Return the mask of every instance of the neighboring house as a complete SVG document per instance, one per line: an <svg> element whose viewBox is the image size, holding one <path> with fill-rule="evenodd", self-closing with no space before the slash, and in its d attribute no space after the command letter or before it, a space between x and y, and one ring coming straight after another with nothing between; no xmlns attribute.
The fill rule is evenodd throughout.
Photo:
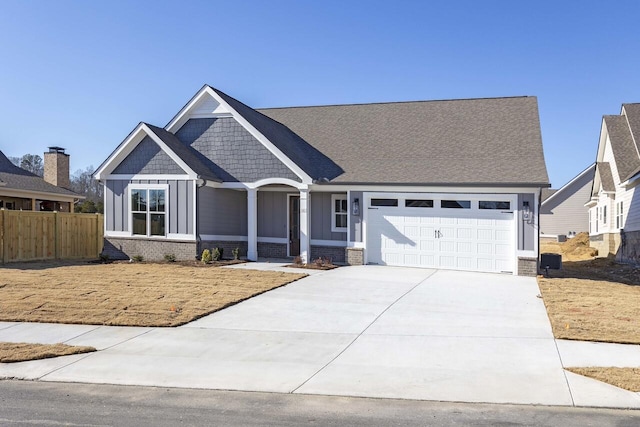
<svg viewBox="0 0 640 427"><path fill-rule="evenodd" d="M617 259L624 262L640 263L640 191L637 187L640 183L640 103L634 104L623 104L620 115L607 115L603 116L596 163L596 171L590 201L586 204L589 208L590 234L591 246L597 248L600 256L615 254Z"/></svg>
<svg viewBox="0 0 640 427"><path fill-rule="evenodd" d="M324 256L350 264L378 264L526 274L537 273L539 196L542 188L549 187L542 146L536 97L497 98L261 109L255 110L206 84L163 129L141 122L97 170L94 176L105 184L105 249L112 258L141 255L147 259L161 259L165 253L192 260L204 248L223 247L226 253L238 246L248 259L300 256L304 262Z"/></svg>
<svg viewBox="0 0 640 427"><path fill-rule="evenodd" d="M590 198L596 165L592 164L558 190L543 189L542 196L542 202L540 210L540 229L541 237L551 237L556 238L559 234L572 237L581 232L587 232L589 228L588 209L585 204Z"/></svg>
<svg viewBox="0 0 640 427"><path fill-rule="evenodd" d="M12 210L49 211L72 212L74 202L84 197L68 189L70 185L69 174L69 155L65 153L63 148L57 147L49 147L49 152L44 154L44 178L34 174L15 165L0 151L0 208Z"/></svg>

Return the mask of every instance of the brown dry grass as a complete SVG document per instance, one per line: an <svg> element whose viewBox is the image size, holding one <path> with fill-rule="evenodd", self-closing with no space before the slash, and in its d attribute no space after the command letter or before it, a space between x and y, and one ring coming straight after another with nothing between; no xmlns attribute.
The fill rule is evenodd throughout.
<svg viewBox="0 0 640 427"><path fill-rule="evenodd" d="M576 258L580 258L580 252L583 260L564 262L562 270L550 272L550 278L539 277L538 282L551 322L555 338L594 341L640 344L640 268L618 264L608 259L593 259L588 255L588 240L578 237L556 247L556 252L566 256L565 251L573 253Z"/></svg>
<svg viewBox="0 0 640 427"><path fill-rule="evenodd" d="M136 263L116 263L106 264L48 262L42 263L8 264L0 269L0 321L17 321L136 326L178 326L256 295L300 279L306 275L268 271L240 270L211 267L207 268L172 264Z"/></svg>
<svg viewBox="0 0 640 427"><path fill-rule="evenodd" d="M585 376L634 392L640 392L640 368L601 367L591 367L587 368L565 368L569 371Z"/></svg>
<svg viewBox="0 0 640 427"><path fill-rule="evenodd" d="M68 355L86 353L96 351L94 347L78 346L71 346L63 344L41 344L19 343L8 343L0 342L0 362L5 363L20 362L25 361L42 359Z"/></svg>

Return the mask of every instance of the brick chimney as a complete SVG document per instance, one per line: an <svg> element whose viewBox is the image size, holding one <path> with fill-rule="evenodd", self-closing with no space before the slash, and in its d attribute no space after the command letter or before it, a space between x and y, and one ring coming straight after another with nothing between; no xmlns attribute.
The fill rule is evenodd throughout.
<svg viewBox="0 0 640 427"><path fill-rule="evenodd" d="M69 155L65 153L65 148L55 147L48 147L49 151L44 153L44 180L49 183L64 188L70 188L70 180L69 173L70 169L69 162Z"/></svg>

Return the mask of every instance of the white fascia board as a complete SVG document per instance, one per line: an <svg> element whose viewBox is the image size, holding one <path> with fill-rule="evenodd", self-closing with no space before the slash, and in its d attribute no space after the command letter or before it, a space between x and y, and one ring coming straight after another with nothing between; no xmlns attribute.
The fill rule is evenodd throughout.
<svg viewBox="0 0 640 427"><path fill-rule="evenodd" d="M135 180L194 180L191 176L187 175L153 174L111 174L106 176L102 179L107 180L124 180L128 181Z"/></svg>
<svg viewBox="0 0 640 427"><path fill-rule="evenodd" d="M593 168L595 173L595 167L596 167L595 163L588 167L567 183L558 190L552 195L541 203L542 207L543 206L551 200L555 198L558 194L563 192L572 184L581 178L586 174Z"/></svg>
<svg viewBox="0 0 640 427"><path fill-rule="evenodd" d="M101 180L108 179L112 172L137 146L147 135L175 162L180 166L191 179L197 179L197 174L176 154L144 123L140 123L117 149L111 155L94 175L96 179Z"/></svg>
<svg viewBox="0 0 640 427"><path fill-rule="evenodd" d="M606 141L608 136L608 131L606 125L606 123L604 117L602 119L601 130L599 140L597 153L596 162L602 162L603 160L605 148Z"/></svg>
<svg viewBox="0 0 640 427"><path fill-rule="evenodd" d="M201 100L205 96L209 96L213 98L227 109L233 118L239 123L255 138L277 158L299 177L305 184L311 184L313 179L279 149L232 107L209 86L205 85L165 128L168 131L174 133L178 128L182 126L184 119L189 113Z"/></svg>
<svg viewBox="0 0 640 427"><path fill-rule="evenodd" d="M337 192L356 191L386 193L402 192L403 193L436 193L459 194L522 194L533 194L537 192L540 187L477 187L427 186L395 185L377 185L373 184L369 185L365 184L353 185L341 185L313 184L309 186L309 190L313 192Z"/></svg>

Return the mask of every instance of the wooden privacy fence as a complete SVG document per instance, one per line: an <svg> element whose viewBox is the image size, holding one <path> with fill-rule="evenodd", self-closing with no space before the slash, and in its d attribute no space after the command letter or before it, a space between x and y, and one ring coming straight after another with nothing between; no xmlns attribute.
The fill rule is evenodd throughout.
<svg viewBox="0 0 640 427"><path fill-rule="evenodd" d="M91 214L48 212L17 211L0 209L0 262L4 263L22 261L56 259L95 258L99 256L103 246L103 214Z"/></svg>

